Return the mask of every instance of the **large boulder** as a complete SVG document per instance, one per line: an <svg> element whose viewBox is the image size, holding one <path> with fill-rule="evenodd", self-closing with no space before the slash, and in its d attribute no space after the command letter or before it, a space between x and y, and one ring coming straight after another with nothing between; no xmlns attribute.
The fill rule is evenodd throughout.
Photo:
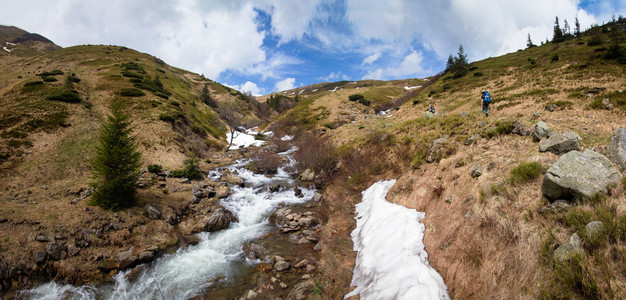
<svg viewBox="0 0 626 300"><path fill-rule="evenodd" d="M202 221L203 225L202 231L212 232L227 228L229 227L231 222L236 221L235 217L230 211L220 207L215 210L210 216Z"/></svg>
<svg viewBox="0 0 626 300"><path fill-rule="evenodd" d="M553 134L551 135L539 145L540 152L544 152L548 151L558 155L574 150L580 150L579 140L581 139L579 135L573 132L569 131L562 134Z"/></svg>
<svg viewBox="0 0 626 300"><path fill-rule="evenodd" d="M534 125L534 130L532 134L533 141L538 142L543 138L549 136L550 132L550 130L548 126L545 122L541 121L540 121Z"/></svg>
<svg viewBox="0 0 626 300"><path fill-rule="evenodd" d="M623 128L617 128L612 137L611 142L607 149L606 148L605 154L610 160L619 166L624 174L626 174L626 130Z"/></svg>
<svg viewBox="0 0 626 300"><path fill-rule="evenodd" d="M137 263L138 257L135 255L133 255L134 247L131 247L131 248L125 251L120 252L116 254L115 258L119 265L119 269L124 269L128 267L131 267Z"/></svg>
<svg viewBox="0 0 626 300"><path fill-rule="evenodd" d="M556 163L549 168L544 177L541 189L544 196L550 200L565 199L569 199L579 196L590 198L594 197L599 193L606 193L609 186L618 184L622 178L621 174L604 155L591 150L586 150L583 152L575 151L571 151L562 156Z"/></svg>

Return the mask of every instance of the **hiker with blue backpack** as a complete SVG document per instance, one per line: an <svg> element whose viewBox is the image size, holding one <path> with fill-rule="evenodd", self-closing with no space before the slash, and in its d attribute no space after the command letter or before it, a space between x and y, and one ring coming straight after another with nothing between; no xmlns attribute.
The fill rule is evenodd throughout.
<svg viewBox="0 0 626 300"><path fill-rule="evenodd" d="M489 105L491 102L490 96L489 92L485 90L481 94L481 101L483 112L488 118L488 111Z"/></svg>

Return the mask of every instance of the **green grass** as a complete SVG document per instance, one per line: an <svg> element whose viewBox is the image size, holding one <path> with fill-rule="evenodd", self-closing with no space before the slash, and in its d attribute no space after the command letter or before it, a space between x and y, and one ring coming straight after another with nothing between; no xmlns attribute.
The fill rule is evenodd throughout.
<svg viewBox="0 0 626 300"><path fill-rule="evenodd" d="M539 162L524 162L519 164L514 168L510 172L509 178L509 182L514 185L524 184L533 180L541 175L543 171L543 168Z"/></svg>

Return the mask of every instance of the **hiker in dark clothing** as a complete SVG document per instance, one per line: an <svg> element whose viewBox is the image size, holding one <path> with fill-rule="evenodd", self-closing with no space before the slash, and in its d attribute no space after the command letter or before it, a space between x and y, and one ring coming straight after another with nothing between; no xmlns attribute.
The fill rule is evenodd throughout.
<svg viewBox="0 0 626 300"><path fill-rule="evenodd" d="M429 112L433 113L434 115L435 113L435 109L434 105L430 105L429 110Z"/></svg>
<svg viewBox="0 0 626 300"><path fill-rule="evenodd" d="M488 118L488 111L489 105L491 102L490 96L489 92L485 91L484 90L481 94L481 101L483 112Z"/></svg>

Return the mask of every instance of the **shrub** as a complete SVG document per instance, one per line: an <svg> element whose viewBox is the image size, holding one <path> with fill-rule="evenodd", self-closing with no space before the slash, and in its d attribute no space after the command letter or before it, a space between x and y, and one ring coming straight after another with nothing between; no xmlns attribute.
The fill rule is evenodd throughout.
<svg viewBox="0 0 626 300"><path fill-rule="evenodd" d="M555 62L559 60L559 55L555 53L552 57L551 60L551 62Z"/></svg>
<svg viewBox="0 0 626 300"><path fill-rule="evenodd" d="M252 161L248 163L246 167L253 172L259 174L276 174L278 169L282 165L282 161L279 155L269 152L260 152L253 156Z"/></svg>
<svg viewBox="0 0 626 300"><path fill-rule="evenodd" d="M481 72L475 72L472 74L476 77L483 76L483 73Z"/></svg>
<svg viewBox="0 0 626 300"><path fill-rule="evenodd" d="M159 173L163 170L162 165L156 164L151 164L147 166L148 171L152 173Z"/></svg>
<svg viewBox="0 0 626 300"><path fill-rule="evenodd" d="M31 82L26 82L22 88L22 93L25 93L33 91L43 87L44 86L44 82L42 81L29 81Z"/></svg>
<svg viewBox="0 0 626 300"><path fill-rule="evenodd" d="M542 174L543 170L541 163L537 162L524 162L519 164L514 168L510 172L510 176L509 180L511 184L522 184L531 181L536 178Z"/></svg>
<svg viewBox="0 0 626 300"><path fill-rule="evenodd" d="M529 56L528 61L529 63L534 66L536 64L536 60L534 58L530 58Z"/></svg>
<svg viewBox="0 0 626 300"><path fill-rule="evenodd" d="M413 105L416 105L420 103L420 100L416 99L415 99L412 101Z"/></svg>
<svg viewBox="0 0 626 300"><path fill-rule="evenodd" d="M328 140L314 136L306 136L300 138L298 143L296 143L298 150L294 153L294 157L298 163L297 164L298 170L310 169L316 172L323 179L329 179L334 173L337 162L337 158L333 146Z"/></svg>
<svg viewBox="0 0 626 300"><path fill-rule="evenodd" d="M143 79L143 75L138 74L134 72L128 71L122 71L122 76L132 78Z"/></svg>
<svg viewBox="0 0 626 300"><path fill-rule="evenodd" d="M371 104L371 102L370 101L363 98L362 98L358 100L358 102L366 106L370 106Z"/></svg>
<svg viewBox="0 0 626 300"><path fill-rule="evenodd" d="M96 156L91 162L94 177L97 179L92 185L96 187L92 197L92 203L106 209L116 209L133 206L137 201L136 183L139 175L140 162L141 154L136 150L135 139L131 136L132 132L131 123L128 115L123 114L118 108L114 107L113 114L107 118L100 131L99 142L96 148Z"/></svg>
<svg viewBox="0 0 626 300"><path fill-rule="evenodd" d="M73 90L65 90L53 94L46 97L46 99L60 101L70 103L77 103L81 101L81 99L79 96L77 91Z"/></svg>
<svg viewBox="0 0 626 300"><path fill-rule="evenodd" d="M142 91L138 89L134 88L122 88L119 94L122 96L131 97L138 97L145 96L145 93Z"/></svg>
<svg viewBox="0 0 626 300"><path fill-rule="evenodd" d="M595 34L597 35L593 35L586 45L591 46L597 46L603 44L604 42L602 38L599 34Z"/></svg>
<svg viewBox="0 0 626 300"><path fill-rule="evenodd" d="M71 75L67 75L66 80L67 82L72 83L78 83L82 80L74 75L76 74L69 74Z"/></svg>
<svg viewBox="0 0 626 300"><path fill-rule="evenodd" d="M45 82L54 82L59 81L54 77L42 77L42 80Z"/></svg>
<svg viewBox="0 0 626 300"><path fill-rule="evenodd" d="M354 94L352 95L351 95L347 98L351 101L359 101L360 99L364 99L364 96L360 94Z"/></svg>
<svg viewBox="0 0 626 300"><path fill-rule="evenodd" d="M159 116L159 120L171 123L174 123L176 121L176 117L173 116L169 114L165 113L161 113Z"/></svg>
<svg viewBox="0 0 626 300"><path fill-rule="evenodd" d="M37 76L44 77L60 75L62 75L65 73L60 70L54 70L50 72L43 72L39 74L37 74Z"/></svg>
<svg viewBox="0 0 626 300"><path fill-rule="evenodd" d="M193 156L185 161L185 166L181 169L172 171L172 176L177 178L183 177L192 180L202 179L203 175L199 168L199 161L195 154Z"/></svg>
<svg viewBox="0 0 626 300"><path fill-rule="evenodd" d="M505 121L501 122L496 122L496 127L486 131L481 135L485 138L491 138L499 135L510 134L515 127L515 125L510 121Z"/></svg>

